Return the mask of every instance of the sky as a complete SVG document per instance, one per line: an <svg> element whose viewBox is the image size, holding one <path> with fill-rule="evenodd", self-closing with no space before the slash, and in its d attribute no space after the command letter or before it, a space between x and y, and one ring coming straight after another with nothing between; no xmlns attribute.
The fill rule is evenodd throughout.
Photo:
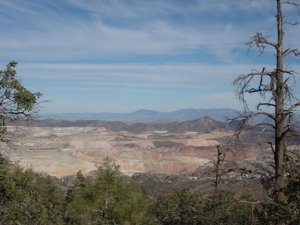
<svg viewBox="0 0 300 225"><path fill-rule="evenodd" d="M260 32L276 41L275 1L271 0L88 0L0 0L0 64L2 69L10 60L17 60L18 77L29 90L42 92L43 96L39 106L42 113L91 112L130 112L140 109L148 109L162 111L172 111L184 108L226 108L241 109L241 105L234 94L233 79L239 75L247 73L254 69L261 70L262 67L273 68L275 61L275 54L268 48L263 56L256 51L250 50L245 44L256 32ZM299 47L300 33L300 26L285 25L285 47ZM297 22L297 11L291 7L284 7L284 12L290 22ZM300 72L300 59L287 58L286 65ZM258 99L252 98L248 101L254 104Z"/></svg>

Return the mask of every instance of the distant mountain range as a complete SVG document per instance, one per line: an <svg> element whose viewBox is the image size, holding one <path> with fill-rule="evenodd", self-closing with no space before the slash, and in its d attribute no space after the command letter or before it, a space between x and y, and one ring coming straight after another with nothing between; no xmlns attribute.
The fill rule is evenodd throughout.
<svg viewBox="0 0 300 225"><path fill-rule="evenodd" d="M214 120L208 117L202 117L202 118L180 122L156 123L128 123L117 121L88 120L78 120L74 121L62 120L55 120L51 119L39 121L36 125L40 126L53 127L105 127L107 130L116 132L121 131L127 131L133 133L141 133L147 131L166 131L174 133L191 131L196 132L208 133L217 129L232 129L232 126L227 125L222 122Z"/></svg>
<svg viewBox="0 0 300 225"><path fill-rule="evenodd" d="M88 120L116 121L132 123L158 123L179 122L191 120L195 120L199 118L208 117L218 121L225 121L238 115L239 111L231 109L225 108L219 109L181 109L176 111L170 112L161 112L150 110L138 110L134 112L128 113L109 113L105 112L95 113L63 113L42 115L42 119L69 120L67 121Z"/></svg>
<svg viewBox="0 0 300 225"><path fill-rule="evenodd" d="M235 130L239 125L238 121L228 124L226 123L228 119L236 117L240 112L232 109L182 109L172 112L160 112L148 110L140 110L130 113L68 113L44 115L37 123L38 126L63 127L104 127L111 131L126 131L136 133L147 131L162 130L166 130L170 132L182 132L193 131L206 133L218 129L231 129ZM298 121L296 124L296 130L299 130L300 126L300 118L299 114L295 114ZM263 118L258 118L258 121L264 121Z"/></svg>

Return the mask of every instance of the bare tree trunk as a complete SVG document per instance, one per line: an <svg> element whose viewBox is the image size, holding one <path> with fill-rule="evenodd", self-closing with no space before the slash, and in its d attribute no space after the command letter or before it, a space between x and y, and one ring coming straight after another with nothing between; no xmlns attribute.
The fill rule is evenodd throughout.
<svg viewBox="0 0 300 225"><path fill-rule="evenodd" d="M285 193L282 191L285 186L285 159L286 149L284 133L285 122L284 107L284 93L283 62L283 26L282 5L281 0L277 0L277 52L276 80L277 86L276 84L275 96L273 96L275 99L275 149L274 153L275 171L275 179L274 183L275 195L274 201L278 203L285 201Z"/></svg>
<svg viewBox="0 0 300 225"><path fill-rule="evenodd" d="M221 179L222 174L221 169L221 167L223 163L225 158L225 154L222 150L221 146L219 144L217 147L217 157L215 163L214 161L215 171L214 169L215 177L214 186L215 190L215 194L217 194L219 191L219 187Z"/></svg>

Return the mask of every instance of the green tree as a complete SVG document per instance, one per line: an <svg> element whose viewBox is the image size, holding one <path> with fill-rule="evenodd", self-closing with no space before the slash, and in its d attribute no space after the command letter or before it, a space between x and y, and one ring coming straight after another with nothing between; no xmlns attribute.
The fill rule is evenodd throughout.
<svg viewBox="0 0 300 225"><path fill-rule="evenodd" d="M252 224L254 219L251 212L251 205L242 203L242 199L236 199L232 193L219 191L219 192L211 196L206 197L203 202L202 219L202 224L209 225L216 225L214 224L223 225L237 225L244 224L242 225Z"/></svg>
<svg viewBox="0 0 300 225"><path fill-rule="evenodd" d="M50 177L38 174L29 169L23 169L16 165L10 163L7 159L0 155L0 224L11 225L20 224L24 225L39 224L49 225L58 224L64 224L63 217L63 208L64 198L63 194L59 188Z"/></svg>
<svg viewBox="0 0 300 225"><path fill-rule="evenodd" d="M198 193L193 194L189 191L185 189L171 192L163 196L158 198L156 203L153 209L154 213L162 225L192 225L201 224L202 214L202 194Z"/></svg>
<svg viewBox="0 0 300 225"><path fill-rule="evenodd" d="M41 95L40 93L34 93L26 89L22 84L17 78L17 74L16 69L17 62L13 61L8 63L5 70L0 70L0 138L2 138L6 131L6 125L9 123L14 123L20 120L27 120L31 118L34 113L35 105L36 107L37 102Z"/></svg>
<svg viewBox="0 0 300 225"><path fill-rule="evenodd" d="M215 194L206 196L202 196L199 192L192 193L187 190L181 190L179 191L172 192L158 199L154 208L154 213L162 225L227 225L252 224L251 209L250 204L243 204L230 193L219 191Z"/></svg>
<svg viewBox="0 0 300 225"><path fill-rule="evenodd" d="M86 177L79 172L75 181L75 186L69 193L67 198L68 200L66 207L66 219L69 224L80 224L84 225L91 224L107 224L142 225L148 225L157 224L155 218L149 214L151 201L141 189L138 185L124 178L121 174L117 166L113 162L108 161L98 169L95 175Z"/></svg>

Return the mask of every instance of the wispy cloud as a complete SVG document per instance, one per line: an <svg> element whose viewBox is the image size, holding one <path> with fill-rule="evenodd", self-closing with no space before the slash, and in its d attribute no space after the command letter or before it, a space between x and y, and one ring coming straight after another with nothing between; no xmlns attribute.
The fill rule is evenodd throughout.
<svg viewBox="0 0 300 225"><path fill-rule="evenodd" d="M128 82L143 83L159 85L167 84L172 85L189 85L210 84L214 87L220 86L232 82L233 78L241 74L249 72L254 69L260 70L262 66L258 65L241 64L239 65L213 65L191 64L109 64L21 64L19 66L19 75L25 79L32 80L51 80L64 81L62 80L101 82ZM272 64L266 67L272 67ZM297 68L300 66L293 66Z"/></svg>
<svg viewBox="0 0 300 225"><path fill-rule="evenodd" d="M15 58L21 61L78 61L83 60L90 61L101 60L114 57L119 58L126 58L133 55L177 55L182 56L196 52L211 55L220 61L232 63L240 58L235 55L237 49L245 49L243 44L251 34L258 27L267 32L270 28L270 22L265 15L259 22L254 16L251 21L245 20L240 22L241 13L245 13L249 17L258 13L263 9L267 13L264 7L268 1L263 1L259 4L254 1L247 2L247 11L244 3L237 1L189 1L184 3L169 1L153 1L149 2L143 1L91 1L87 2L82 0L41 2L33 1L29 3L17 0L1 1L1 18L0 28L9 28L10 32L5 33L0 36L0 47L4 53L0 58L3 62L6 58Z"/></svg>
<svg viewBox="0 0 300 225"><path fill-rule="evenodd" d="M195 79L216 76L211 79L215 79L218 76L223 77L230 76L234 77L241 74L244 74L253 70L261 70L262 66L259 64L246 64L224 65L206 65L193 63L147 64L84 64L80 63L76 64L50 64L20 63L19 67L19 71L25 79L39 79L78 80L100 80L104 77L117 78L117 81L123 77L127 80L131 78L136 79L140 78L141 80L148 81L154 81L161 82L165 77L167 83L172 81L177 82L190 81L194 84ZM300 66L296 64L289 67L299 70ZM271 69L273 65L269 65L263 64L263 66Z"/></svg>

